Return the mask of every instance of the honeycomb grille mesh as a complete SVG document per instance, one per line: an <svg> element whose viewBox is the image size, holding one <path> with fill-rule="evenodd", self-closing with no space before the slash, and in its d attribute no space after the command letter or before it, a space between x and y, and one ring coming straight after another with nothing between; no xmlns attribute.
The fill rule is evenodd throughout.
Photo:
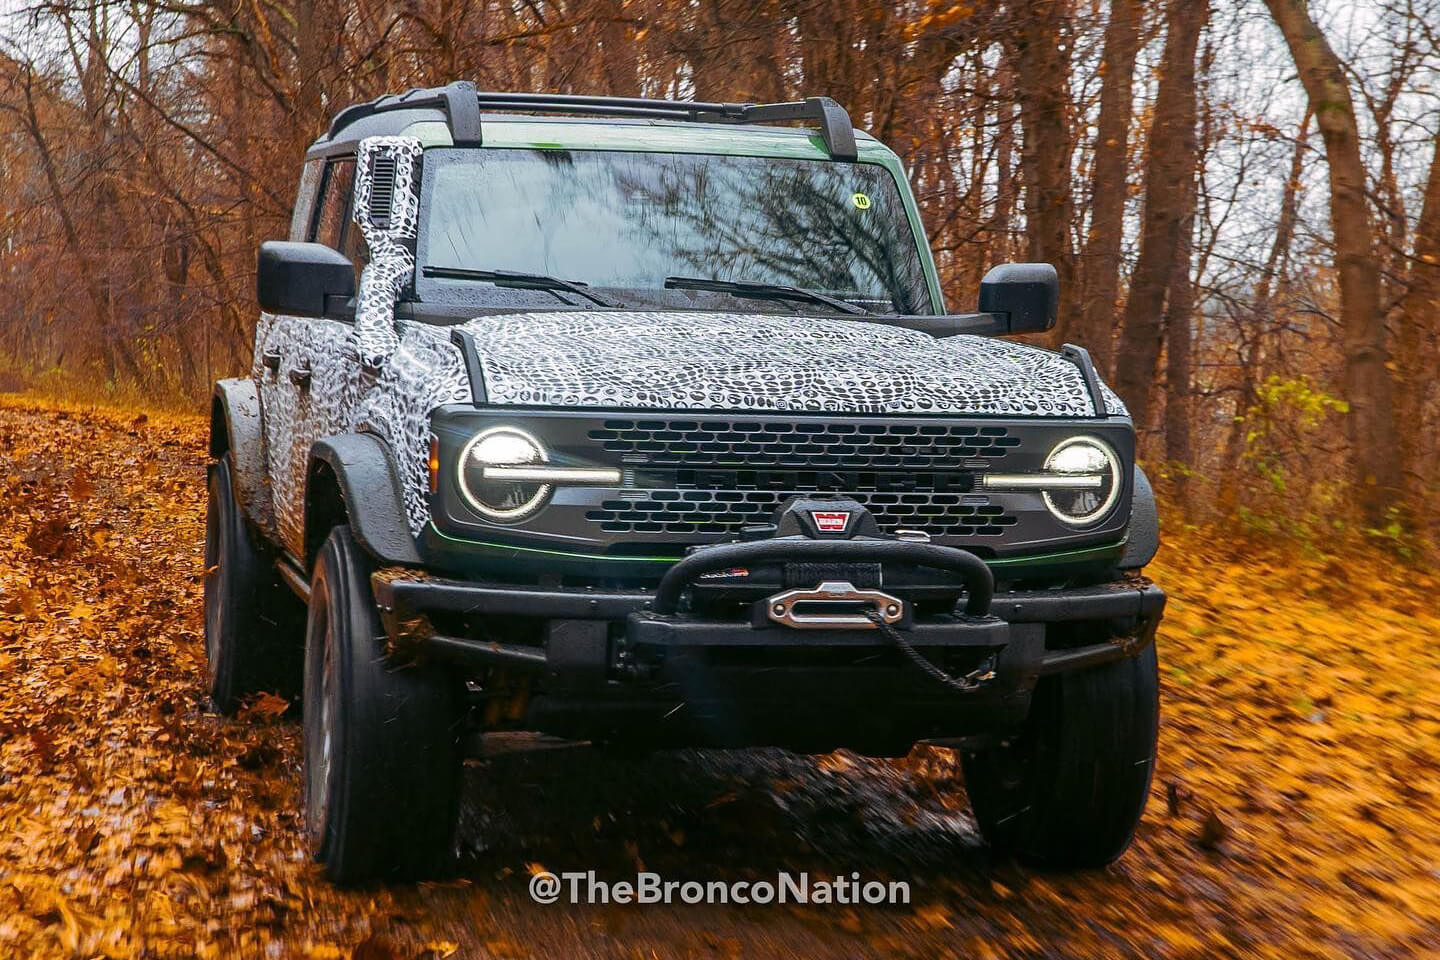
<svg viewBox="0 0 1440 960"><path fill-rule="evenodd" d="M586 518L599 524L601 529L613 533L724 534L736 533L743 524L765 522L789 494L773 491L646 490L646 499L606 500L599 509L589 511ZM899 494L851 493L873 513L883 530L922 529L936 536L963 537L991 537L1003 535L1005 528L1018 522L999 506L961 503L961 495L912 493Z"/></svg>
<svg viewBox="0 0 1440 960"><path fill-rule="evenodd" d="M683 468L665 474L673 488L630 488L585 514L606 533L733 536L744 524L767 521L781 502L793 495L821 493L849 496L864 504L884 530L919 529L941 538L997 538L1018 520L983 497L936 488L939 475L968 467L990 467L1021 442L1004 427L960 424L920 424L789 422L769 420L607 420L588 435L625 463L644 468ZM686 482L688 468L729 468L730 488L711 489L710 481ZM903 491L876 479L906 478ZM843 470L832 477L821 471L828 467Z"/></svg>

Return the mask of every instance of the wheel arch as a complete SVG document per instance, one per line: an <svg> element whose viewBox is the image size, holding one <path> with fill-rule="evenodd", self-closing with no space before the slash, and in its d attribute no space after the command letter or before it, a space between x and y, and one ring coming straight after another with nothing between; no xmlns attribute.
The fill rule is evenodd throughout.
<svg viewBox="0 0 1440 960"><path fill-rule="evenodd" d="M264 447L261 406L255 383L250 379L235 378L217 381L212 392L208 445L209 456L216 460L229 456L231 464L231 481L236 499L250 519L265 528L270 526L271 506L268 486L265 482Z"/></svg>
<svg viewBox="0 0 1440 960"><path fill-rule="evenodd" d="M1158 515L1154 491L1143 469L1137 464L1134 468L1134 477L1130 520L1125 551L1118 565L1121 570L1139 570L1152 560L1159 548L1159 530Z"/></svg>
<svg viewBox="0 0 1440 960"><path fill-rule="evenodd" d="M417 565L422 562L406 518L400 481L389 445L374 434L358 433L322 438L311 446L306 477L304 530L305 562L309 569L332 528L342 523L348 524L357 543L378 561L387 564Z"/></svg>

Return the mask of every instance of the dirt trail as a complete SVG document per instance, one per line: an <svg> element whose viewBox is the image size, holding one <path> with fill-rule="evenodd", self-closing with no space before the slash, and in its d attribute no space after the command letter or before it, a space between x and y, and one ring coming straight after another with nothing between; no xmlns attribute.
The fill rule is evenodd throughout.
<svg viewBox="0 0 1440 960"><path fill-rule="evenodd" d="M937 749L892 764L850 757L800 758L769 751L622 756L583 748L507 754L470 765L460 881L348 893L333 890L307 864L301 837L298 725L265 702L237 720L205 711L200 595L204 487L203 422L56 408L15 400L0 403L0 956L85 957L807 957L1440 957L1440 660L1434 583L1314 560L1253 556L1242 565L1191 538L1168 547L1155 574L1175 596L1160 642L1165 679L1161 763L1137 847L1112 869L1080 876L1046 875L990 860L973 832L951 756ZM909 882L910 906L539 906L526 894L527 871L540 866L626 880L642 867L674 880L772 879L779 870Z"/></svg>

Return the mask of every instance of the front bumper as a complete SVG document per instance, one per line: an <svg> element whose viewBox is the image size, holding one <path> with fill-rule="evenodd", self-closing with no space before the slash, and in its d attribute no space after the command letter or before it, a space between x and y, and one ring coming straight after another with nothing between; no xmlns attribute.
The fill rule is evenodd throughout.
<svg viewBox="0 0 1440 960"><path fill-rule="evenodd" d="M394 568L375 573L372 586L392 643L401 653L450 664L505 707L486 711L488 719L568 737L665 745L782 746L814 752L845 746L872 753L902 753L917 740L962 738L1001 732L1023 722L1038 678L1133 656L1152 642L1166 601L1162 590L1141 578L1076 588L991 592L993 582L979 559L960 550L894 541L765 541L706 548L676 566L656 590L540 587L441 579ZM958 694L921 673L876 629L797 629L726 611L684 609L681 596L695 579L731 563L835 550L944 568L949 560L966 588L951 612L908 613L898 630L906 641L952 676L985 672L988 681L972 693ZM497 632L501 622L523 629Z"/></svg>

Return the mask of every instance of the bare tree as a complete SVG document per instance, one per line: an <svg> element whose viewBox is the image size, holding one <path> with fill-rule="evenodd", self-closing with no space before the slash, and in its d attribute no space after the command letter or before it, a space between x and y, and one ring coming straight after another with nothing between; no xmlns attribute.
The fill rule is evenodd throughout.
<svg viewBox="0 0 1440 960"><path fill-rule="evenodd" d="M1435 480L1433 463L1428 462L1437 447L1433 406L1436 395L1435 374L1440 362L1440 131L1437 131L1417 227L1407 289L1397 312L1398 371L1402 389L1398 406L1400 463L1404 471L1405 501L1413 518L1425 516Z"/></svg>
<svg viewBox="0 0 1440 960"><path fill-rule="evenodd" d="M1195 170L1196 75L1195 64L1199 35L1208 16L1208 3L1203 0L1171 0L1161 77L1148 142L1148 159L1140 253L1132 277L1116 369L1116 385L1142 434L1151 428L1157 367L1162 345L1166 298L1179 258L1182 232L1193 219L1195 194L1191 186Z"/></svg>
<svg viewBox="0 0 1440 960"><path fill-rule="evenodd" d="M1343 339L1345 398L1351 407L1348 423L1354 477L1362 513L1371 525L1383 525L1399 496L1401 484L1385 323L1380 300L1380 267L1368 212L1366 170L1361 155L1361 139L1352 98L1342 63L1310 15L1304 0L1265 0L1293 58L1324 141L1329 172L1331 225L1335 264L1339 277Z"/></svg>
<svg viewBox="0 0 1440 960"><path fill-rule="evenodd" d="M1060 325L1055 338L1063 337L1069 316L1068 304L1073 298L1073 262L1069 231L1072 213L1071 166L1073 144L1070 111L1070 0L1036 0L1014 8L1015 18L1007 35L1013 48L1016 91L1022 132L1021 176L1024 186L1026 260L1053 263L1060 274L1062 294Z"/></svg>
<svg viewBox="0 0 1440 960"><path fill-rule="evenodd" d="M1079 271L1080 290L1084 299L1076 319L1074 337L1086 346L1102 374L1108 374L1112 364L1113 340L1120 316L1118 295L1123 224L1129 182L1128 171L1129 132L1133 110L1133 82L1139 39L1141 6L1139 0L1113 0L1106 29L1101 63L1102 81L1090 193L1090 218L1085 248Z"/></svg>

